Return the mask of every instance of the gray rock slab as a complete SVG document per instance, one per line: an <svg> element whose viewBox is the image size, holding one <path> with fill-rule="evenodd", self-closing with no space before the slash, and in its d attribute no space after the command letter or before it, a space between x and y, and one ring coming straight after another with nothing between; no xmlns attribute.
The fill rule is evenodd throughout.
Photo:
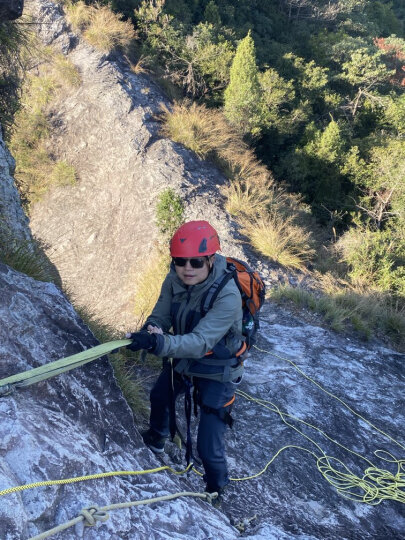
<svg viewBox="0 0 405 540"><path fill-rule="evenodd" d="M12 395L0 398L0 490L39 481L67 478L109 471L149 469L162 465L144 445L134 425L132 414L117 385L108 360L104 357L84 367L18 391ZM81 351L97 343L64 296L54 285L35 281L0 264L0 378L8 376ZM100 506L191 490L186 480L164 472L141 476L124 476L63 486L41 487L0 497L0 539L5 540L24 540L77 516L81 509L93 504ZM116 539L173 538L236 538L238 533L221 514L208 504L194 499L179 499L174 501L111 512L108 522L85 530L71 529L56 538ZM198 491L204 486L201 481Z"/></svg>

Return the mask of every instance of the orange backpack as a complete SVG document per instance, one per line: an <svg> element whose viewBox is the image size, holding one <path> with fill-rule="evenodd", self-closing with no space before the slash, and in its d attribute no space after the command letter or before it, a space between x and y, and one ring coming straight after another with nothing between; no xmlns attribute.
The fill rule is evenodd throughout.
<svg viewBox="0 0 405 540"><path fill-rule="evenodd" d="M228 281L233 278L241 294L243 315L242 324L242 331L248 350L255 342L255 337L256 333L259 328L259 311L263 304L265 297L265 285L261 277L257 271L251 269L246 262L231 257L227 257L227 269L224 275L219 278L210 288L203 298L201 304L201 312L204 316L212 306L219 293Z"/></svg>

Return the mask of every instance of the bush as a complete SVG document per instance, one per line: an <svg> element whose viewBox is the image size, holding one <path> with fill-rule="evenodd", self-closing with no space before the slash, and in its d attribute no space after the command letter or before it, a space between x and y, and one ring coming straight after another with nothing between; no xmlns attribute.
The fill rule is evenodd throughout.
<svg viewBox="0 0 405 540"><path fill-rule="evenodd" d="M165 239L171 238L175 231L181 226L184 221L184 207L182 199L179 195L177 195L173 189L169 188L159 194L158 202L156 208L156 220L159 231Z"/></svg>
<svg viewBox="0 0 405 540"><path fill-rule="evenodd" d="M372 231L363 227L348 230L342 237L336 245L340 251L342 259L349 267L348 275L354 283L358 283L380 291L388 291L405 297L405 235L403 230L394 230Z"/></svg>

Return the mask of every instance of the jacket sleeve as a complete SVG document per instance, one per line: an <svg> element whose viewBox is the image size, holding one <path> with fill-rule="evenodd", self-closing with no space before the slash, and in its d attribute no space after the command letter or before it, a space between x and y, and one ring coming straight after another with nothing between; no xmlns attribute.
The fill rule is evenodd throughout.
<svg viewBox="0 0 405 540"><path fill-rule="evenodd" d="M217 344L223 336L225 336L235 322L240 316L242 302L240 293L234 284L230 282L224 288L218 296L213 306L194 328L192 332L182 335L157 335L157 345L153 354L160 356L170 356L178 358L201 358Z"/></svg>
<svg viewBox="0 0 405 540"><path fill-rule="evenodd" d="M172 292L171 279L168 273L163 283L160 295L151 313L142 327L146 329L149 324L161 328L165 332L169 332L172 325L171 320L171 312Z"/></svg>

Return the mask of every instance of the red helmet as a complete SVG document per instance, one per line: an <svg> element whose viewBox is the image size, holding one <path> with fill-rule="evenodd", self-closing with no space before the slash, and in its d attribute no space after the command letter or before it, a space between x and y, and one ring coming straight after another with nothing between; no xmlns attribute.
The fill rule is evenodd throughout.
<svg viewBox="0 0 405 540"><path fill-rule="evenodd" d="M174 234L170 243L170 253L172 257L182 257L187 258L212 255L217 251L221 249L218 235L215 229L206 221L190 221L181 226Z"/></svg>

